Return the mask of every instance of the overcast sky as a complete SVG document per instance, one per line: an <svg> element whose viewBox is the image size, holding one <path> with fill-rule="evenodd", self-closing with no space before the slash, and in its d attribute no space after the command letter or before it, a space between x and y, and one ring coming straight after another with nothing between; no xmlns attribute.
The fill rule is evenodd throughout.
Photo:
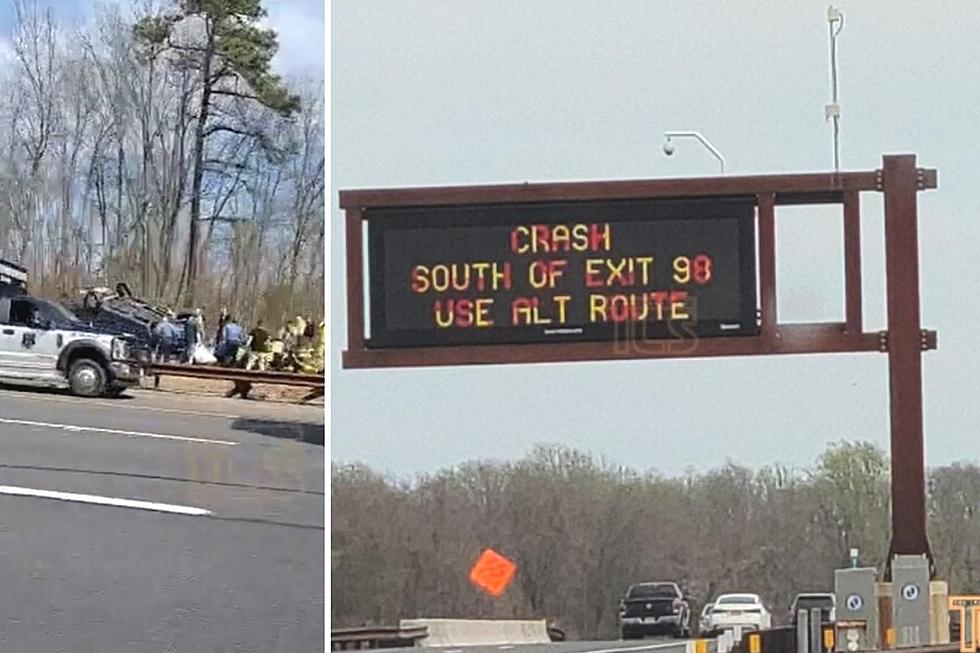
<svg viewBox="0 0 980 653"><path fill-rule="evenodd" d="M674 474L689 468L704 470L724 463L808 465L834 439L867 439L888 447L887 358L879 354L382 370L340 371L340 352L345 344L343 231L336 190L353 188L714 175L718 164L696 143L682 142L672 159L661 154L663 130L699 129L726 155L729 174L832 170L831 129L823 114L831 92L825 0L775 0L764 2L648 1L412 1L335 0L332 5L332 195L328 198L332 232L332 456L335 461L361 461L401 477L473 459L521 457L536 443L561 442L632 466ZM920 166L938 168L940 189L919 194L923 326L939 330L939 350L924 354L925 426L928 465L977 459L979 353L974 332L980 309L976 264L980 225L977 214L980 82L975 36L980 32L980 2L841 4L847 20L839 40L842 162L845 169L876 169L883 153L917 153ZM840 209L808 207L777 211L779 320L784 321L844 320ZM862 199L866 330L884 328L881 198L869 193Z"/></svg>

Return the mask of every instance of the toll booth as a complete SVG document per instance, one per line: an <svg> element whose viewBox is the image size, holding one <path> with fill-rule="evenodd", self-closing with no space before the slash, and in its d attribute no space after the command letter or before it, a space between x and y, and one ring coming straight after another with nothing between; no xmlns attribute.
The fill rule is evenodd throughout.
<svg viewBox="0 0 980 653"><path fill-rule="evenodd" d="M948 601L949 597L948 583L930 579L930 564L926 555L896 555L892 562L892 581L889 585L890 591L890 644L897 648L904 648L946 644L950 642Z"/></svg>
<svg viewBox="0 0 980 653"><path fill-rule="evenodd" d="M878 603L876 595L877 570L872 567L859 567L835 570L836 625L835 650L839 652L869 651L880 650Z"/></svg>
<svg viewBox="0 0 980 653"><path fill-rule="evenodd" d="M892 621L896 648L917 647L931 644L930 582L929 561L924 555L896 555L892 563Z"/></svg>

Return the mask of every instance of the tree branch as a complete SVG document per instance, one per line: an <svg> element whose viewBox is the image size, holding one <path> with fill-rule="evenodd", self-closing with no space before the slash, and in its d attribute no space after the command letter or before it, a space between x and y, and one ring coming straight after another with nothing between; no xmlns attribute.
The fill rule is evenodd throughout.
<svg viewBox="0 0 980 653"><path fill-rule="evenodd" d="M227 132L249 137L254 138L262 138L262 134L260 132L245 130L225 125L213 125L213 126L206 128L204 133L206 137L218 132Z"/></svg>
<svg viewBox="0 0 980 653"><path fill-rule="evenodd" d="M258 101L260 100L259 96L252 94L243 93L238 91L218 89L213 89L211 94L219 95L223 95Z"/></svg>

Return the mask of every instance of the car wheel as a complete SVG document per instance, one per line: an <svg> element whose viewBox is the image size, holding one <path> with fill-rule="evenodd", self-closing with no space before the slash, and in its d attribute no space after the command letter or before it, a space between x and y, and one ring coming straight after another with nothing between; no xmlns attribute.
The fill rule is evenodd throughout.
<svg viewBox="0 0 980 653"><path fill-rule="evenodd" d="M106 388L107 375L103 367L98 363L90 359L79 359L72 364L69 372L68 379L72 393L80 396L95 397L102 395Z"/></svg>

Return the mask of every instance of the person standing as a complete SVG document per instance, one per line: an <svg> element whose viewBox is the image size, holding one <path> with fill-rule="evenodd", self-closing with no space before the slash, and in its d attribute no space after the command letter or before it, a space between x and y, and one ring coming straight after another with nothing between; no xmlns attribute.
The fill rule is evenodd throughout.
<svg viewBox="0 0 980 653"><path fill-rule="evenodd" d="M202 330L202 326L200 318L202 310L198 308L186 321L185 326L186 344L185 361L188 365L194 363L194 356L201 340Z"/></svg>
<svg viewBox="0 0 980 653"><path fill-rule="evenodd" d="M221 312L218 319L217 330L215 340L215 347L216 351L221 347L223 340L224 328L229 319L228 308L222 308Z"/></svg>
<svg viewBox="0 0 980 653"><path fill-rule="evenodd" d="M177 332L169 316L165 316L157 325L155 329L158 356L161 361L165 363L169 361L176 348L177 340Z"/></svg>
<svg viewBox="0 0 980 653"><path fill-rule="evenodd" d="M263 321L261 319L257 321L256 325L248 335L247 345L250 351L246 369L251 369L256 368L263 371L267 368L270 358L270 343L271 337L269 333L263 325Z"/></svg>
<svg viewBox="0 0 980 653"><path fill-rule="evenodd" d="M216 350L216 357L225 365L235 362L239 347L245 343L245 334L243 328L235 322L231 316L226 316L225 322L221 330L221 341Z"/></svg>

